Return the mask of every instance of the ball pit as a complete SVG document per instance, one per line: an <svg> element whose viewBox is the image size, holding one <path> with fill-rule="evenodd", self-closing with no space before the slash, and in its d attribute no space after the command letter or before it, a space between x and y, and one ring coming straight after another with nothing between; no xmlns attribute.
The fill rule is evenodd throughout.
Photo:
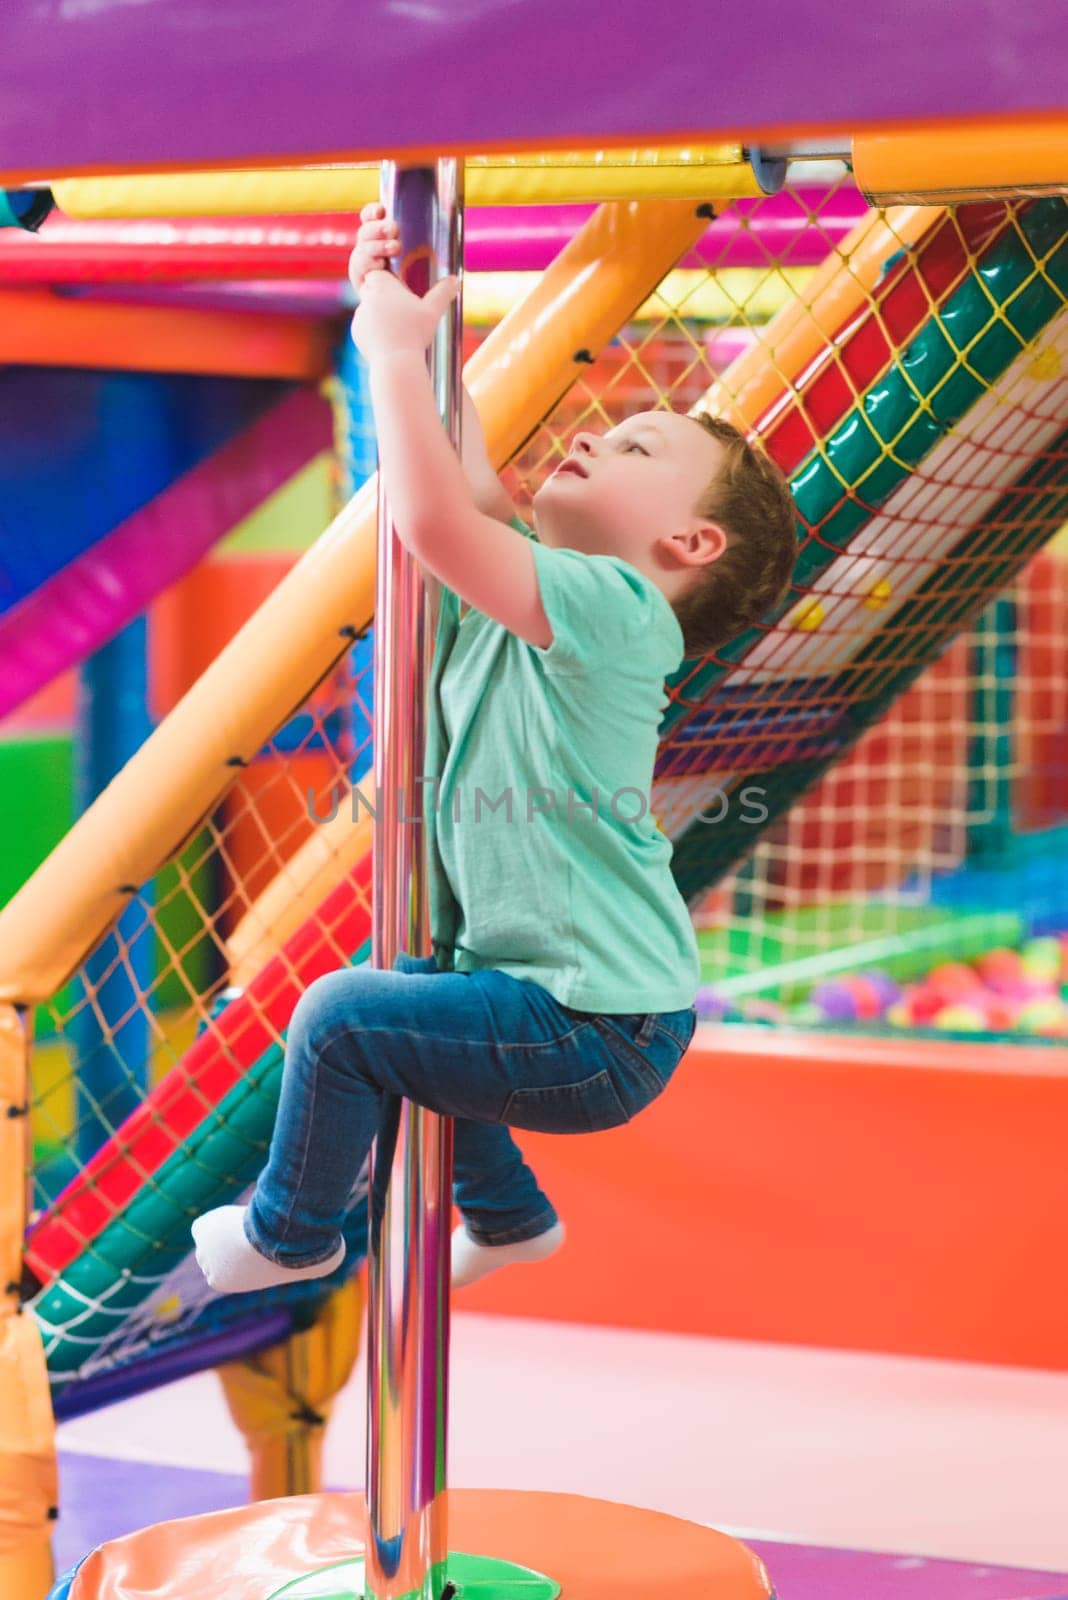
<svg viewBox="0 0 1068 1600"><path fill-rule="evenodd" d="M883 1009L882 1018L891 1027L929 1026L950 1033L1015 1033L1039 1037L1068 1038L1068 937L1045 936L1028 941L1019 949L997 948L982 955L972 964L950 962L934 967L926 977L905 987L898 1000Z"/></svg>
<svg viewBox="0 0 1068 1600"><path fill-rule="evenodd" d="M833 976L816 984L802 1001L789 1007L765 996L731 1000L705 984L695 1000L699 1020L793 1025L808 1027L877 1025L895 1029L928 1028L951 1034L1013 1034L1034 1038L1068 1039L1068 932L1029 939L1017 949L998 947L981 954L973 963L946 960L918 980L900 984L890 972L877 968Z"/></svg>

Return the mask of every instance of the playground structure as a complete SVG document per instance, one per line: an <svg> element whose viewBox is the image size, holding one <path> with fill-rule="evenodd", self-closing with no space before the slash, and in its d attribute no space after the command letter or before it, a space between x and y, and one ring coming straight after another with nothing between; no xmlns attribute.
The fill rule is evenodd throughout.
<svg viewBox="0 0 1068 1600"><path fill-rule="evenodd" d="M715 221L678 199L608 204L589 216L531 293L471 354L465 376L519 500L574 426L668 398L677 408L703 404L743 421L791 475L806 536L795 591L782 613L710 662L686 663L673 682L654 794L688 900L729 937L710 953L711 978L738 976L767 958L738 950L737 930L759 900L788 957L813 950L811 907L828 903L809 880L796 889L797 919L773 869L782 838L757 846L756 864L736 870L754 842L736 826L711 830L693 818L701 802L764 781L770 824L863 737L878 739L895 701L964 629L983 622L988 602L1027 569L1068 512L1063 433L1068 239L1065 202L1057 194L868 209L847 183L823 260L773 255L765 272L743 258L762 249L761 215L804 214L795 237L813 257L824 203L801 185L763 200L749 184L736 206L720 193ZM11 1007L5 1047L15 1072L32 1005L52 1062L35 1100L38 1190L24 1257L23 1293L44 1346L57 1414L301 1332L316 1311L339 1318L330 1284L229 1307L196 1290L185 1259L188 1215L241 1192L255 1175L270 1130L285 1022L303 985L338 962L367 959L372 932L370 824L350 799L369 766L374 490L368 487L268 598L4 913L4 995ZM304 330L318 364L299 376L327 377L328 327ZM322 414L307 383L279 403L305 408L321 446ZM900 890L917 867L914 839L893 845ZM101 637L144 604L137 586L100 629ZM172 322L204 309L167 301L167 349L181 344ZM768 1593L744 1560L733 1593ZM851 904L835 840L831 895ZM110 1066L79 1110L71 1103L103 1059ZM854 826L859 858L877 810L872 804ZM362 1250L367 1218L357 1202L349 1245ZM58 345L45 328L38 360L51 365ZM940 789L924 818L929 830L948 803ZM118 302L103 315L123 319L146 308ZM91 1594L92 1570L76 1577L69 1595ZM32 1384L35 1356L25 1347L17 1359ZM361 417L357 375L347 386L353 415ZM814 943L834 947L827 913Z"/></svg>

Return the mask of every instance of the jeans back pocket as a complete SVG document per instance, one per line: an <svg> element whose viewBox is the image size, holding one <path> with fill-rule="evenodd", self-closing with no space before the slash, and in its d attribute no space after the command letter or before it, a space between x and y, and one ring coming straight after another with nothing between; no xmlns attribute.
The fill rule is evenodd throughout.
<svg viewBox="0 0 1068 1600"><path fill-rule="evenodd" d="M582 1081L569 1085L514 1089L508 1097L501 1120L506 1125L531 1131L576 1134L600 1131L621 1125L628 1120L628 1112L615 1089L608 1071L603 1070Z"/></svg>
<svg viewBox="0 0 1068 1600"><path fill-rule="evenodd" d="M650 1014L643 1019L637 1013L623 1019L617 1014L600 1014L592 1019L605 1047L615 1064L613 1074L621 1098L634 1116L667 1088L685 1052L696 1024L696 1012ZM679 1035L673 1029L688 1026L688 1034ZM668 1018L675 1026L667 1026Z"/></svg>

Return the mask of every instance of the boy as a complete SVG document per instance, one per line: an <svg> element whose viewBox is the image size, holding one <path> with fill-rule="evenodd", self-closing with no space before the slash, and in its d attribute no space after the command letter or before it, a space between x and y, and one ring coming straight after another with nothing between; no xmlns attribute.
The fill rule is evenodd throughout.
<svg viewBox="0 0 1068 1600"><path fill-rule="evenodd" d="M380 460L398 538L442 584L442 624L432 676L427 762L438 791L427 820L433 958L400 957L393 971L348 967L315 982L298 1003L289 1031L280 1105L267 1165L248 1207L218 1207L193 1224L199 1265L219 1292L240 1292L330 1274L345 1257L339 1231L350 1193L377 1131L383 1094L399 1094L454 1119L454 1196L465 1221L452 1238L452 1284L458 1288L501 1266L546 1258L563 1243L563 1227L507 1130L589 1132L626 1123L663 1091L694 1033L699 966L692 922L670 872L672 846L647 811L667 677L685 657L705 655L782 599L794 567L795 513L783 477L728 424L660 410L630 417L603 437L584 432L534 497L536 533L522 523L488 460L474 408L466 396L462 464L442 429L426 367L425 350L459 283L447 278L418 299L387 268L400 244L380 205L365 207L350 271L361 296L352 334L368 365Z"/></svg>

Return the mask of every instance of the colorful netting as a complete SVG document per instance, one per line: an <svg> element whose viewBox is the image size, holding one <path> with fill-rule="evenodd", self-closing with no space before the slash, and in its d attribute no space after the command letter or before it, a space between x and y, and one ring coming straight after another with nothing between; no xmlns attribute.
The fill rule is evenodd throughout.
<svg viewBox="0 0 1068 1600"><path fill-rule="evenodd" d="M798 237L827 242L822 264L793 266L788 238L763 267L738 267L699 249L595 360L509 470L520 505L578 425L606 426L645 406L708 407L745 423L791 477L804 536L794 590L780 613L704 662L686 662L673 679L652 801L674 845L678 885L713 937L709 962L736 972L797 941L839 938L861 896L876 887L903 915L946 862L959 859L975 808L975 738L960 739L958 712L973 689L975 651L998 650L998 624L982 617L1068 516L1068 315L1068 207L1056 199L867 213L850 233L820 224L832 194L797 193ZM274 1118L285 1026L301 989L321 972L370 955L370 829L346 796L370 764L368 640L361 636L328 683L308 686L302 712L267 742L192 841L160 840L174 860L153 886L140 886L127 913L38 1020L34 1075L35 1207L25 1260L40 1289L33 1299L60 1404L87 1379L204 1339L204 1333L285 1305L288 1314L309 1315L330 1281L267 1297L215 1300L187 1261L189 1223L201 1209L239 1197L261 1167ZM737 234L762 251L760 203L737 208ZM1059 816L1063 792L1046 785L1028 795L1034 816ZM362 1249L363 1199L358 1185L350 1224L353 1253ZM1034 704L1033 740L1049 740L1053 715ZM1004 774L994 733L979 764ZM920 746L936 768L924 790ZM741 804L744 790L759 790L760 806ZM979 642L950 645L977 625Z"/></svg>
<svg viewBox="0 0 1068 1600"><path fill-rule="evenodd" d="M285 1026L300 993L318 975L370 955L370 856L345 884L343 910L335 917L328 902L308 930L286 943L243 989L232 984L227 939L337 801L369 766L371 706L367 638L355 642L343 666L237 777L223 803L157 883L142 891L38 1026L34 1071L34 1214L27 1239L26 1266L45 1286L33 1301L57 1392L74 1376L93 1378L158 1347L172 1351L193 1337L238 1322L280 1334L279 1307L299 1326L345 1274L261 1296L218 1297L189 1258L189 1223L214 1194L236 1196L253 1183L264 1162L279 1092ZM351 1263L364 1255L366 1234L366 1171L354 1189L347 1231Z"/></svg>

